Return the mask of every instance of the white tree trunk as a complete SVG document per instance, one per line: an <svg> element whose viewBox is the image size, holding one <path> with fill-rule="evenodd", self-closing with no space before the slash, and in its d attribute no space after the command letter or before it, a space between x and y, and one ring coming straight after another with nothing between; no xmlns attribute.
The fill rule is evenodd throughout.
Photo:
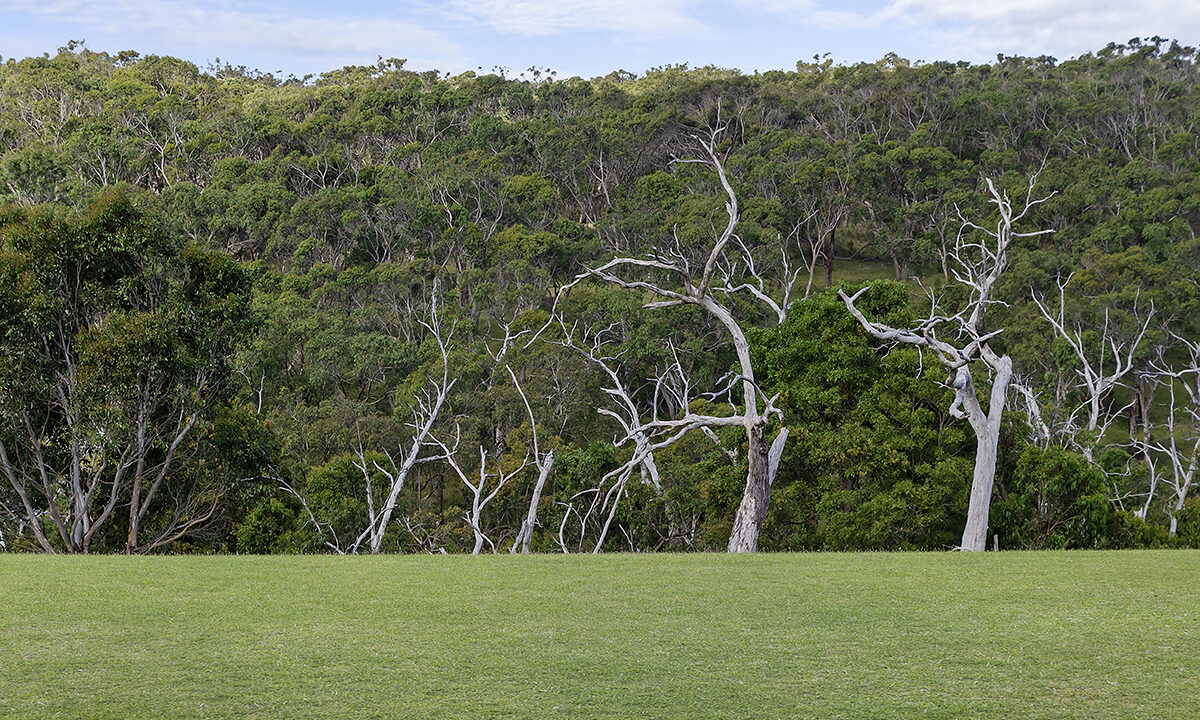
<svg viewBox="0 0 1200 720"><path fill-rule="evenodd" d="M770 447L768 458L768 485L772 485L777 474L782 458L783 451L790 432L788 427L783 426Z"/></svg>
<svg viewBox="0 0 1200 720"><path fill-rule="evenodd" d="M997 417L997 422L988 422L985 427L977 430L977 448L966 523L963 533L960 549L968 551L982 551L986 550L991 495L993 490L997 458L1000 424Z"/></svg>
<svg viewBox="0 0 1200 720"><path fill-rule="evenodd" d="M719 123L708 138L692 137L704 151L702 157L695 159L674 158L673 163L702 163L715 171L726 194L727 226L716 238L699 275L689 259L673 251L644 258L618 257L596 268L587 268L575 281L591 276L627 289L650 292L662 299L645 304L646 309L695 305L704 309L727 329L738 359L744 404L738 417L691 414L686 402L681 404L685 418L638 423L636 427L626 427L627 437L618 444L640 435L645 438L670 436L651 444L651 450L665 448L691 429L741 426L746 430L749 447L749 468L744 494L736 514L728 547L730 552L753 552L757 548L759 532L766 513L770 490L769 451L764 439L764 428L773 414L783 417L770 398L762 397L765 406L760 413L757 386L745 333L729 306L717 300L718 294L725 297L744 290L773 309L780 323L784 322L792 290L799 277L799 270L794 271L785 263L782 299L778 302L766 292L764 277L754 268L752 256L734 232L739 221L738 200L716 149L717 138L727 128ZM630 279L617 274L617 269L668 274L680 280L682 286L675 289L639 278ZM734 268L740 264L726 262L725 250L731 241L740 246L750 282L738 282ZM626 475L622 474L622 483L616 493L609 516L610 523L623 491ZM597 550L603 545L603 532Z"/></svg>
<svg viewBox="0 0 1200 720"><path fill-rule="evenodd" d="M1175 537L1177 533L1178 517L1184 509L1191 483L1191 477L1194 472L1195 468L1192 468L1178 488L1176 492L1176 500L1172 511L1169 515L1169 537Z"/></svg>
<svg viewBox="0 0 1200 720"><path fill-rule="evenodd" d="M769 447L764 438L764 429L760 423L747 428L748 446L748 464L747 481L742 500L735 516L727 551L731 553L753 552L757 550L761 527L766 515L770 492L770 470Z"/></svg>
<svg viewBox="0 0 1200 720"><path fill-rule="evenodd" d="M968 394L968 417L977 437L977 449L968 509L968 515L959 549L967 551L986 551L991 496L993 491L996 469L999 439L1003 413L1006 404L1008 388L1012 378L1012 361L1008 355L997 357L988 349L985 353L985 359L995 372L991 389L988 413L984 416L975 399L973 382L963 391Z"/></svg>
<svg viewBox="0 0 1200 720"><path fill-rule="evenodd" d="M519 547L522 554L529 554L533 531L537 523L537 510L543 490L554 463L554 451L550 450L540 467L539 475L531 499L527 516L509 552L516 553Z"/></svg>
<svg viewBox="0 0 1200 720"><path fill-rule="evenodd" d="M477 498L473 508L472 514L470 519L475 539L472 554L477 555L481 553L484 543L484 536L481 531L479 524L481 520L481 509L479 506Z"/></svg>

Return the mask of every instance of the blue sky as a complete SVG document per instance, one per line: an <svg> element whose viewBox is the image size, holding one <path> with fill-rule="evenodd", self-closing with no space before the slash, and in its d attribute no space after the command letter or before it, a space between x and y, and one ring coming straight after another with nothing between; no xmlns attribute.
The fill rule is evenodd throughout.
<svg viewBox="0 0 1200 720"><path fill-rule="evenodd" d="M891 51L914 60L992 60L997 53L1054 56L1063 59L1135 36L1161 35L1200 45L1200 0L737 0L611 0L602 3L577 0L370 0L363 2L188 0L0 0L0 56L8 58L51 53L70 39L84 39L91 49L113 52L126 49L184 57L203 66L216 58L269 72L316 73L350 64L370 64L379 56L408 58L409 69L457 71L503 67L516 72L535 66L590 78L619 68L635 72L665 64L717 65L745 70L792 69L796 61L829 51L837 62L874 60Z"/></svg>

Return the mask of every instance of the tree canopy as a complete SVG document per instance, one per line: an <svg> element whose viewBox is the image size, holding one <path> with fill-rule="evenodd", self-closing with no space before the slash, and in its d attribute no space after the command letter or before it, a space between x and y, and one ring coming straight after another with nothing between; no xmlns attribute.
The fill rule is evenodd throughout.
<svg viewBox="0 0 1200 720"><path fill-rule="evenodd" d="M798 62L795 71L754 73L676 65L591 79L412 72L399 59L337 70L304 81L132 52L105 54L75 44L52 55L0 63L0 545L17 550L317 552L372 523L412 442L421 445L377 540L380 551L455 552L512 545L536 502L532 550L703 550L727 546L755 445L729 427L690 433L642 462L630 423L746 413L746 398L776 399L767 432L788 431L758 545L764 549L953 548L966 514L976 440L949 410L957 392L933 358L916 347L892 349L870 337L835 295L872 285L858 301L871 318L905 327L929 315L931 296L950 306L971 300L952 275L965 217L987 228L997 220L986 183L1021 198L1032 175L1051 197L1026 220L1053 233L1013 239L987 321L996 353L1011 358L1016 385L999 436L991 529L1003 547L1107 547L1200 543L1200 506L1191 489L1200 437L1194 343L1200 340L1200 104L1196 49L1153 37L1110 46L1070 60L1001 56L993 64L915 63L890 55L874 63ZM709 137L739 213L712 290L745 327L756 374L745 396L719 392L745 371L719 320L699 307L645 308L651 294L577 276L617 257L704 257L730 217L719 175L687 153L695 136ZM1089 361L1104 372L1120 347L1130 368L1094 398L1080 378ZM423 399L441 377L454 381L425 436L414 429ZM537 459L553 448L553 469L536 496ZM736 286L745 277L770 304ZM973 382L984 393L992 381L981 370Z"/></svg>

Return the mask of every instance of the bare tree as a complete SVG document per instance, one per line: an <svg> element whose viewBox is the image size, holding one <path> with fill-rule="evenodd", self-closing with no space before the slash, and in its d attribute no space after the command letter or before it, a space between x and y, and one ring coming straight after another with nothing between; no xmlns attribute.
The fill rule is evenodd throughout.
<svg viewBox="0 0 1200 720"><path fill-rule="evenodd" d="M621 430L613 440L614 447L633 446L631 457L619 467L600 478L596 487L578 493L565 506L567 510L560 527L559 541L565 553L567 549L564 537L566 523L573 512L577 513L581 526L580 543L586 535L589 519L598 512L602 515L607 511L607 519L593 548L594 554L601 551L627 482L634 471L639 469L643 482L654 487L656 492L661 492L660 476L654 457L653 430L645 426L643 414L635 403L634 396L617 371L623 353L609 350L609 336L618 324L612 324L593 332L584 331L582 340L576 338L576 327L568 327L560 315L554 317L561 329L562 339L555 342L563 347L573 350L601 369L607 378L607 383L600 389L614 401L616 408L598 407L597 412L613 419ZM573 501L584 495L592 495L592 502L586 514L578 514L574 509ZM614 477L618 480L605 491L605 487Z"/></svg>
<svg viewBox="0 0 1200 720"><path fill-rule="evenodd" d="M543 453L540 447L537 422L527 396L510 365L504 366L514 386L522 399L530 424L532 438L532 456L526 460L537 468L538 472L526 516L510 549L510 555L519 551L523 554L529 553L534 529L538 526L537 512L541 497L554 465L554 449ZM499 343L498 349L484 348L498 365L523 336L533 335L522 347L527 348L534 343L548 324L540 328L530 328L516 332L512 329L513 320L500 321L500 329L504 331L503 337L494 339Z"/></svg>
<svg viewBox="0 0 1200 720"><path fill-rule="evenodd" d="M432 436L432 430L440 415L446 400L457 380L450 377L449 350L455 327L443 328L438 307L437 287L436 282L428 321L420 321L437 347L440 361L440 377L431 379L428 387L416 397L410 409L412 420L407 424L413 431L407 443L399 445L396 452L383 451L389 462L387 467L368 457L360 439L354 464L364 475L367 509L367 524L353 539L339 539L329 524L319 522L303 494L286 482L281 482L281 488L298 498L325 545L339 554L358 554L365 544L371 554L379 553L408 478L416 465L446 459L446 455L425 453L427 448L443 449L442 445ZM387 480L378 504L372 478L376 472Z"/></svg>
<svg viewBox="0 0 1200 720"><path fill-rule="evenodd" d="M621 429L621 434L614 438L616 448L631 443L638 458L643 478L661 492L661 481L651 445L651 429L646 426L643 413L635 402L633 393L621 377L618 371L623 352L612 351L608 346L608 336L616 327L615 323L593 332L584 332L582 342L576 339L576 327L567 327L560 316L558 320L563 336L558 344L575 351L600 369L607 377L607 384L600 389L615 402L616 410L604 407L597 407L597 412L613 419ZM655 387L662 387L662 377L656 379Z"/></svg>
<svg viewBox="0 0 1200 720"><path fill-rule="evenodd" d="M991 305L1001 302L993 297L996 284L1007 266L1007 253L1013 238L1043 235L1053 230L1016 233L1012 228L1035 207L1049 199L1054 193L1037 199L1033 196L1037 173L1030 177L1023 205L1015 209L1006 191L998 191L991 179L986 180L991 202L1000 214L994 229L982 227L958 215L962 223L952 257L955 264L950 275L968 290L968 298L963 309L952 315L941 314L939 296L930 292L930 315L912 328L894 328L870 320L855 306L855 301L871 288L866 286L851 296L840 290L839 294L852 314L870 335L885 342L907 344L932 351L948 372L947 382L955 389L955 398L949 410L953 417L967 420L978 439L968 512L960 549L980 552L986 548L989 507L994 481L1001 421L1013 372L1011 357L996 353L988 342L1002 331L988 330L985 325L986 313ZM985 411L977 392L971 365L981 362L991 377L990 394ZM976 241L971 238L976 233L983 233L984 239ZM939 336L943 331L952 341Z"/></svg>
<svg viewBox="0 0 1200 720"><path fill-rule="evenodd" d="M528 455L513 471L505 472L501 469L488 470L488 453L481 445L477 482L472 482L457 461L457 443L451 447L437 441L444 452L444 457L463 483L472 491L472 499L471 508L464 514L464 518L473 531L475 539L472 554L479 555L485 542L496 552L496 545L484 531L482 520L483 510L498 494L508 482L521 473L531 464Z"/></svg>
<svg viewBox="0 0 1200 720"><path fill-rule="evenodd" d="M1166 388L1168 403L1166 417L1159 428L1158 439L1149 439L1149 433L1140 440L1135 440L1134 445L1146 453L1150 474L1150 485L1144 504L1137 514L1145 518L1153 502L1159 485L1165 485L1174 493L1167 503L1165 510L1169 520L1169 536L1175 536L1179 517L1191 490L1197 483L1197 470L1200 465L1200 341L1193 342L1173 334L1185 353L1184 365L1179 369L1168 368L1160 361L1156 362L1154 380ZM1168 466L1164 471L1160 465L1164 463Z"/></svg>
<svg viewBox="0 0 1200 720"><path fill-rule="evenodd" d="M714 290L728 296L741 291L748 292L765 305L774 313L780 325L785 322L803 272L807 274L808 278L804 288L803 299L811 294L814 272L823 254L823 241L806 234L802 230L804 220L791 231L787 238L778 237L778 259L773 258L766 263L756 263L752 250L736 234L732 238L741 256L741 261L720 264L721 284L714 286ZM798 263L789 256L793 242L798 250L800 259ZM776 272L773 278L761 269L761 265L775 266ZM781 296L778 300L773 296L772 290L776 288ZM808 242L802 244L802 238L806 238Z"/></svg>
<svg viewBox="0 0 1200 720"><path fill-rule="evenodd" d="M538 471L537 479L531 498L527 514L509 552L516 553L519 547L521 554L529 553L533 532L538 523L537 518L537 511L545 485L553 468L554 462L554 452L552 448L543 454L540 448L537 429L537 423L527 397L520 385L511 367L505 366L523 401L529 418L532 436L532 462Z"/></svg>
<svg viewBox="0 0 1200 720"><path fill-rule="evenodd" d="M1030 431L1030 440L1038 446L1044 448L1048 446L1054 433L1050 426L1044 419L1038 394L1024 378L1014 375L1010 382L1010 387L1019 397L1026 414L1026 421Z"/></svg>
<svg viewBox="0 0 1200 720"><path fill-rule="evenodd" d="M1135 303L1134 314L1136 324L1132 337L1122 337L1110 321L1109 311L1105 309L1104 320L1097 342L1090 348L1084 339L1084 331L1079 322L1071 323L1065 317L1065 289L1071 278L1058 281L1059 297L1057 311L1052 311L1045 299L1034 294L1033 299L1043 317L1052 327L1056 335L1067 343L1078 361L1075 371L1078 381L1076 387L1083 395L1083 402L1069 412L1059 432L1083 454L1089 462L1094 462L1095 445L1106 432L1113 421L1131 406L1133 401L1117 409L1104 405L1107 397L1135 367L1135 355L1144 338L1154 313L1153 303L1142 315Z"/></svg>
<svg viewBox="0 0 1200 720"><path fill-rule="evenodd" d="M752 552L756 550L761 527L766 514L771 484L769 452L765 429L772 417L783 415L764 394L756 381L745 330L728 303L718 300L718 293L726 295L745 289L760 300L765 295L756 283L735 282L735 264L725 256L730 243L741 244L736 232L739 221L738 200L716 149L718 139L728 126L718 124L704 137L693 135L691 139L699 150L698 157L673 159L678 164L700 164L714 171L726 196L727 224L718 234L703 261L694 263L676 239L673 249L656 252L647 257L617 257L597 267L589 268L576 280L591 277L628 289L651 293L661 299L647 303L646 308L665 308L690 305L701 308L722 326L734 348L740 369L729 389L741 385L741 404L732 416L717 416L694 413L685 406L677 418L653 418L640 429L656 437L665 437L656 446L676 440L688 431L701 428L740 427L744 429L748 444L748 473L742 500L736 513L728 546L729 552ZM781 452L786 433L777 437ZM773 310L783 310L777 301Z"/></svg>

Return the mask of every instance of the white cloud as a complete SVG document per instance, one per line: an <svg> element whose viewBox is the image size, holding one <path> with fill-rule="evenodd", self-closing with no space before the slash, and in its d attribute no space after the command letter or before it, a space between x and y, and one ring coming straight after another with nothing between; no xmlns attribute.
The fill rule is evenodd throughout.
<svg viewBox="0 0 1200 720"><path fill-rule="evenodd" d="M667 36L705 32L706 28L689 11L697 4L690 0L609 0L603 3L592 0L455 0L452 4L455 10L483 23L500 32L530 36L558 34L571 31L605 31L635 36Z"/></svg>
<svg viewBox="0 0 1200 720"><path fill-rule="evenodd" d="M556 66L588 66L596 71L635 63L656 64L671 58L720 61L738 67L769 56L765 66L778 66L798 48L817 47L868 59L893 49L918 59L990 60L997 53L1068 57L1135 36L1162 35L1200 44L1200 0L868 0L855 0L851 11L842 0L519 0L388 0L368 13L352 2L322 5L309 0L0 0L0 17L14 19L0 29L0 50L5 55L38 54L72 38L86 39L93 48L111 51L129 48L205 60L218 56L233 62L300 73L374 61L378 55L408 58L410 68L457 70L533 57ZM597 42L612 44L612 53L597 50Z"/></svg>
<svg viewBox="0 0 1200 720"><path fill-rule="evenodd" d="M383 17L354 16L345 14L327 17L312 17L279 8L246 10L246 4L221 0L0 0L0 10L17 10L41 22L60 23L85 29L83 36L92 45L111 37L125 43L150 38L170 53L191 50L210 56L230 54L268 54L276 57L311 58L323 65L373 62L378 55L406 57L412 67L462 68L469 64L458 46L443 34L414 24Z"/></svg>
<svg viewBox="0 0 1200 720"><path fill-rule="evenodd" d="M1123 42L1133 37L1160 35L1189 44L1200 44L1200 3L1196 0L890 0L875 12L856 12L837 10L835 0L739 0L747 9L754 7L797 24L826 29L849 29L864 28L886 33L903 34L908 45L920 47L923 58L989 60L997 53L1035 55L1048 54L1064 58L1100 49L1110 42Z"/></svg>
<svg viewBox="0 0 1200 720"><path fill-rule="evenodd" d="M1011 0L895 0L872 18L885 26L897 24L907 31L924 32L929 42L947 54L978 59L996 54L1048 54L1063 58L1102 48L1110 42L1123 42L1135 36L1163 35L1190 44L1200 40L1200 4L1174 0Z"/></svg>
<svg viewBox="0 0 1200 720"><path fill-rule="evenodd" d="M848 11L826 9L815 0L738 0L739 4L747 8L748 12L754 10L788 18L798 24L815 26L822 29L845 29L869 26L878 22L875 16Z"/></svg>
<svg viewBox="0 0 1200 720"><path fill-rule="evenodd" d="M1200 4L1185 0L991 0L895 0L875 17L885 25L894 22L906 27L923 29L949 50L975 55L1003 53L1048 54L1065 57L1100 48L1113 41L1122 42L1136 36L1160 35L1179 39L1186 44L1200 41Z"/></svg>

